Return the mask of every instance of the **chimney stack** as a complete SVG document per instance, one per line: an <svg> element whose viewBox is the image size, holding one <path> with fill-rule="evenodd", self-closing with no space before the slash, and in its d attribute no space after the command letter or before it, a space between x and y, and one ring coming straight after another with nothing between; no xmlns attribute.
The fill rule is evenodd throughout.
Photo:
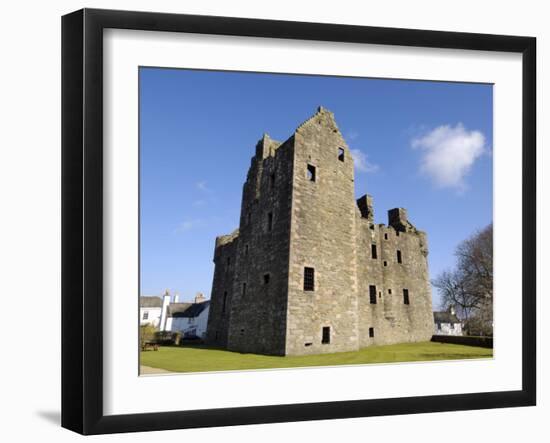
<svg viewBox="0 0 550 443"><path fill-rule="evenodd" d="M205 299L204 295L200 292L198 292L195 297L194 302L195 303L201 303L205 301Z"/></svg>
<svg viewBox="0 0 550 443"><path fill-rule="evenodd" d="M166 325L167 313L168 307L170 303L171 296L168 289L166 289L163 295L161 314L159 328L162 331L166 330Z"/></svg>

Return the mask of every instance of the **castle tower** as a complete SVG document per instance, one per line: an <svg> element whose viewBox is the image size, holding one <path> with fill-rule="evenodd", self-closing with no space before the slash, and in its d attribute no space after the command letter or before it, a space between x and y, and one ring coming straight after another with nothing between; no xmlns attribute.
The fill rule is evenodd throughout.
<svg viewBox="0 0 550 443"><path fill-rule="evenodd" d="M290 244L286 355L345 351L358 349L355 227L354 168L351 153L336 124L333 114L323 108L319 108L317 113L298 128L294 135L294 156Z"/></svg>
<svg viewBox="0 0 550 443"><path fill-rule="evenodd" d="M215 267L207 332L208 342L236 351L280 355L302 355L356 350L365 346L411 341L429 340L433 327L427 260L427 237L408 221L406 210L399 208L390 211L388 226L374 224L373 198L367 195L355 201L353 157L330 111L320 107L312 117L299 126L292 136L282 144L265 134L257 144L243 189L239 229L229 235L217 237L214 257Z"/></svg>

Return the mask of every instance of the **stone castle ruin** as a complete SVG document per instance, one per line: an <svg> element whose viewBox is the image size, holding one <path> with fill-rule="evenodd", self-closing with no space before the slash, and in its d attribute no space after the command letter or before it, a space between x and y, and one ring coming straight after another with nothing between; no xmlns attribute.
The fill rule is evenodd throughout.
<svg viewBox="0 0 550 443"><path fill-rule="evenodd" d="M388 211L388 225L374 224L372 196L367 195L355 200L353 158L331 112L320 107L315 115L302 124L289 139L282 143L265 136L259 141L244 184L239 228L232 233L216 239L214 259L215 267L207 332L207 342L235 351L277 355L301 355L357 350L366 346L430 340L433 333L432 302L427 260L428 248L426 234L416 228L408 221L406 209L398 208Z"/></svg>

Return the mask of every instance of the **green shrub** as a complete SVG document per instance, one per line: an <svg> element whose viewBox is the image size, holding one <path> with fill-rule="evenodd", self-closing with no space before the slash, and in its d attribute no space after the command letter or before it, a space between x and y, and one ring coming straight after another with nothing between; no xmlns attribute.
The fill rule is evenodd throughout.
<svg viewBox="0 0 550 443"><path fill-rule="evenodd" d="M155 334L155 342L161 345L178 345L180 341L181 337L181 333L177 332L167 331L157 331Z"/></svg>

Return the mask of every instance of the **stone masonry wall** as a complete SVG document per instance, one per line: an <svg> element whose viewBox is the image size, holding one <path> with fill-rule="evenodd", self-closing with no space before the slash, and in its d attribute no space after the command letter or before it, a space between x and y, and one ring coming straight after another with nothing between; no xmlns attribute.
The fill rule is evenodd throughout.
<svg viewBox="0 0 550 443"><path fill-rule="evenodd" d="M412 228L408 232L396 230L393 226L377 225L358 215L358 254L359 310L359 324L360 346L377 345L430 340L433 328L431 290L429 283L427 263L427 247L425 234ZM375 286L376 304L371 303L370 286ZM404 290L408 290L408 300L409 304L405 304ZM373 258L373 245L376 245L376 258ZM401 263L398 262L397 251L401 252Z"/></svg>
<svg viewBox="0 0 550 443"><path fill-rule="evenodd" d="M290 265L286 351L287 355L312 354L354 350L358 349L356 268L355 255L356 244L355 229L354 168L350 152L336 125L332 113L321 108L317 114L299 127L295 133L294 174L290 252ZM314 268L314 291L304 291L304 267ZM308 178L308 165L315 167L315 182ZM322 343L323 328L329 328L329 343ZM339 160L339 155L343 155L343 161Z"/></svg>
<svg viewBox="0 0 550 443"><path fill-rule="evenodd" d="M282 144L264 136L258 144L243 190L243 195L238 242L233 255L234 271L232 282L224 282L231 290L231 302L230 319L227 334L227 342L219 341L218 344L235 351L282 355L285 353L286 309L288 286L288 261L292 172L293 164L293 139ZM221 288L216 287L212 294L212 303L215 310L219 311ZM219 265L216 261L216 272Z"/></svg>

